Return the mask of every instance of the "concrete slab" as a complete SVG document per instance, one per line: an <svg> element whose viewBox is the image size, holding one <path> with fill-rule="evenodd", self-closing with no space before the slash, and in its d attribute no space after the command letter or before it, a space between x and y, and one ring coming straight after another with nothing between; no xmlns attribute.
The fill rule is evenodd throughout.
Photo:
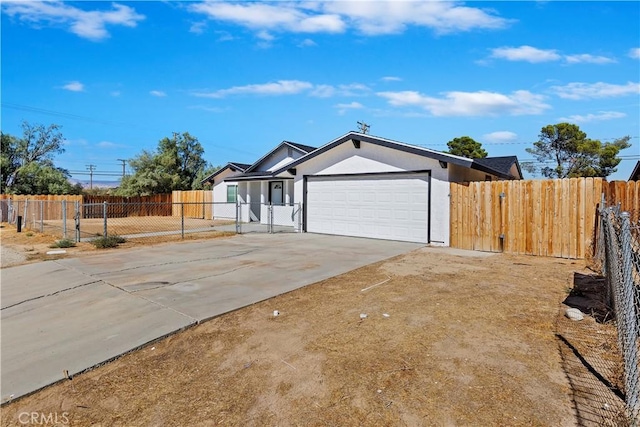
<svg viewBox="0 0 640 427"><path fill-rule="evenodd" d="M62 378L62 371L79 372L185 326L369 264L422 247L420 244L322 235L281 233L242 235L230 238L162 245L126 250L113 250L92 256L53 261L2 270L2 314L1 396L3 403L12 395L16 397L36 390Z"/></svg>
<svg viewBox="0 0 640 427"><path fill-rule="evenodd" d="M46 297L31 300L1 310L2 329L1 356L2 402L11 396L17 397L33 391L64 378L62 371L66 370L72 375L117 356L164 335L192 324L195 320L149 301L135 297L99 281L81 287L77 287ZM3 271L3 288L5 280Z"/></svg>

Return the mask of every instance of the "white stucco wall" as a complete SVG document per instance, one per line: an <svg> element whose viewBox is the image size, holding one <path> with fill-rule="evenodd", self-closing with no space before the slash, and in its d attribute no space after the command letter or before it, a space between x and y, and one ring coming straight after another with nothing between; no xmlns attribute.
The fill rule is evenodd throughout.
<svg viewBox="0 0 640 427"><path fill-rule="evenodd" d="M242 172L238 171L234 172L228 169L215 176L212 190L213 192L213 201L214 205L213 212L213 219L226 219L235 218L235 204L227 204L227 187L230 185L236 185L239 183L233 182L225 182L224 179L239 175ZM240 197L240 185L238 191L238 197Z"/></svg>
<svg viewBox="0 0 640 427"><path fill-rule="evenodd" d="M359 174L365 173L431 170L431 212L429 213L431 222L431 240L433 244L449 245L449 174L448 169L443 169L437 160L419 156L380 146L363 142L360 149L356 149L350 141L348 141L297 166L297 173L294 179L294 200L303 201L303 175Z"/></svg>

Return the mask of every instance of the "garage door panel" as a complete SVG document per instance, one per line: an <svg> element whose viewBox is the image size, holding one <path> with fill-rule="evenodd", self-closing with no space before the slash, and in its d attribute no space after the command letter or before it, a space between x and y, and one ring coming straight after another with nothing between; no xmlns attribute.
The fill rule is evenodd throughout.
<svg viewBox="0 0 640 427"><path fill-rule="evenodd" d="M428 175L410 175L392 175L370 176L356 175L340 177L309 177L307 183L307 231L322 233L427 243L428 212ZM319 209L317 205L330 205Z"/></svg>

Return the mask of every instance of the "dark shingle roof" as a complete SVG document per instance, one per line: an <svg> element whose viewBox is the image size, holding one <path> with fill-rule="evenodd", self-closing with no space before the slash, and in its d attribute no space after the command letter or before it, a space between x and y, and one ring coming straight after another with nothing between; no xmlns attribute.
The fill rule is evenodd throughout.
<svg viewBox="0 0 640 427"><path fill-rule="evenodd" d="M214 172L200 181L203 183L210 181L216 176L225 170L229 168L234 168L238 169L242 172L243 172L251 165L242 163L236 162L229 162L228 164Z"/></svg>
<svg viewBox="0 0 640 427"><path fill-rule="evenodd" d="M288 141L283 141L306 152L307 153L308 153L315 150L317 148L315 147Z"/></svg>
<svg viewBox="0 0 640 427"><path fill-rule="evenodd" d="M247 164L235 162L229 162L230 165L234 165L235 166L243 171L247 169L251 166L251 164Z"/></svg>
<svg viewBox="0 0 640 427"><path fill-rule="evenodd" d="M478 159L474 159L473 162L472 168L495 174L496 172L504 177L509 177L513 179L522 179L522 173L516 156L503 156L501 157L490 157ZM514 164L516 164L520 176L513 176L511 173L511 169Z"/></svg>
<svg viewBox="0 0 640 427"><path fill-rule="evenodd" d="M640 161L638 161L635 167L630 176L629 181L635 181L640 180Z"/></svg>

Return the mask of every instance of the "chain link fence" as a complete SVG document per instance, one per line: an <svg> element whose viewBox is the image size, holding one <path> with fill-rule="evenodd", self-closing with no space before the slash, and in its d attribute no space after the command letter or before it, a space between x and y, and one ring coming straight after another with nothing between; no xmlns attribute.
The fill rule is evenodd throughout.
<svg viewBox="0 0 640 427"><path fill-rule="evenodd" d="M76 240L75 225L80 207L80 202L74 201L20 200L4 199L0 201L0 222L5 222L15 225L19 228L48 234L62 238Z"/></svg>
<svg viewBox="0 0 640 427"><path fill-rule="evenodd" d="M0 201L0 220L26 230L49 234L58 238L78 241L88 241L99 237L116 235L128 239L142 239L169 240L169 236L184 238L188 234L212 233L260 233L299 232L302 228L302 204L285 204L281 205L201 202L115 203L106 202L98 203L82 203L78 201L65 201L19 200L5 199Z"/></svg>
<svg viewBox="0 0 640 427"><path fill-rule="evenodd" d="M618 345L623 361L624 400L630 425L636 427L640 426L640 220L638 220L638 212L620 212L619 207L603 207L600 211L601 225L597 257L606 281L606 299L614 314L618 340Z"/></svg>

